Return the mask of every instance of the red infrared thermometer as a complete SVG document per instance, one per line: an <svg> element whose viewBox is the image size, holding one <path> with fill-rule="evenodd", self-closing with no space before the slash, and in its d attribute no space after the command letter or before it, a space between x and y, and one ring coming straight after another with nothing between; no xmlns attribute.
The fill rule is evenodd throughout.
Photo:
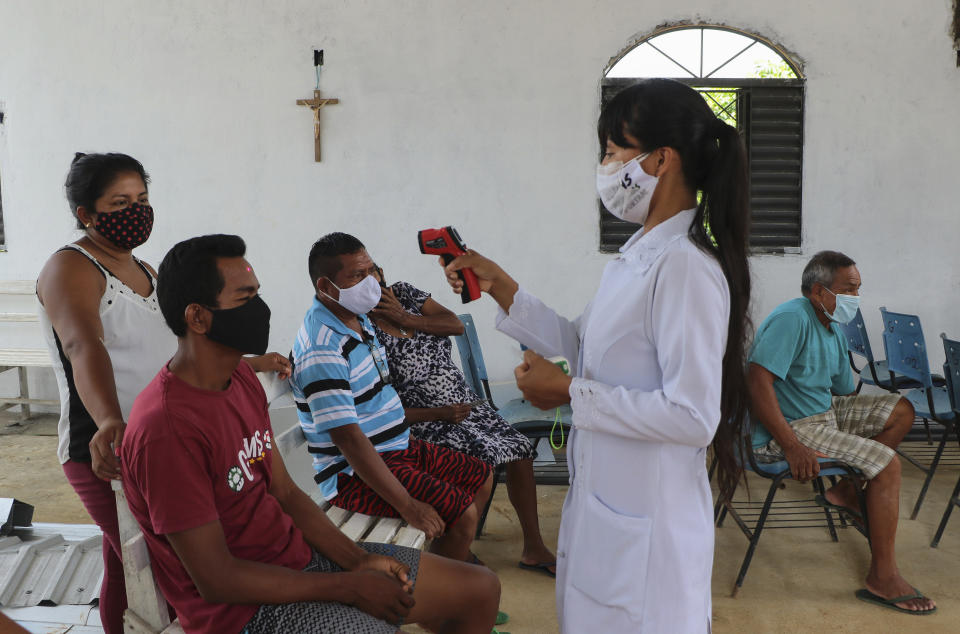
<svg viewBox="0 0 960 634"><path fill-rule="evenodd" d="M418 241L421 254L436 254L441 256L445 264L449 264L452 260L458 256L466 254L466 246L453 226L448 226L437 229L426 229L418 232ZM481 296L478 280L474 272L468 268L457 271L459 277L464 283L461 297L464 304L477 299Z"/></svg>

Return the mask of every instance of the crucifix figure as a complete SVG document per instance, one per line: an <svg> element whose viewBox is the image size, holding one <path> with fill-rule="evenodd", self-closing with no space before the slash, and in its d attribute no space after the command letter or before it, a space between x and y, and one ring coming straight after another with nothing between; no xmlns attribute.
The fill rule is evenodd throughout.
<svg viewBox="0 0 960 634"><path fill-rule="evenodd" d="M297 99L296 104L300 106L308 106L313 111L314 125L315 157L315 162L321 162L320 121L320 109L324 106L339 103L339 99L333 98L320 98L320 90L314 90L314 95L313 99Z"/></svg>

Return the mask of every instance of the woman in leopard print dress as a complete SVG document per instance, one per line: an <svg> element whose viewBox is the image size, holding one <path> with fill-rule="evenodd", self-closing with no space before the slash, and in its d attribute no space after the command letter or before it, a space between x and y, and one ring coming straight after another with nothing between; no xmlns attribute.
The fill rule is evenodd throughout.
<svg viewBox="0 0 960 634"><path fill-rule="evenodd" d="M523 533L524 547L519 566L555 575L555 555L546 547L540 534L533 466L534 450L529 440L517 431L486 402L468 386L465 377L451 358L452 344L449 335L463 333L463 326L455 314L431 299L430 295L405 282L398 282L389 287L384 286L381 303L371 313L377 336L386 348L392 381L403 403L412 434L419 439L453 449L481 459L492 466L506 465L507 486L510 499L517 513ZM381 270L379 276L381 284L385 284Z"/></svg>

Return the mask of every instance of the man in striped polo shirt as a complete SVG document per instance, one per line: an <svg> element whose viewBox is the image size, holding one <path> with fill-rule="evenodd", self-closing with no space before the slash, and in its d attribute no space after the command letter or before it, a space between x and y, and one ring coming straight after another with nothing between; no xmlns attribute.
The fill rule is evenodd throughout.
<svg viewBox="0 0 960 634"><path fill-rule="evenodd" d="M299 416L316 472L314 478L328 501L341 508L376 516L401 517L433 540L430 551L458 560L472 559L470 548L481 512L491 492L492 480L490 466L475 458L410 437L402 404L391 382L385 354L366 315L380 300L380 285L371 274L376 268L361 242L348 234L330 233L314 243L309 256L309 272L316 294L298 333L293 350L294 373L291 379Z"/></svg>

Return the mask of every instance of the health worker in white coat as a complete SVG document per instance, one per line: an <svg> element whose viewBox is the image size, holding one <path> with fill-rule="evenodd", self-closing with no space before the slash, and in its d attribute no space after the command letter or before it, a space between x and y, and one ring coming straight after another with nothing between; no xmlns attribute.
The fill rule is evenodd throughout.
<svg viewBox="0 0 960 634"><path fill-rule="evenodd" d="M597 170L597 190L608 211L641 227L605 267L596 295L579 318L567 321L524 289L496 263L472 251L447 265L447 279L457 293L462 288L456 270L472 267L486 292L501 305L496 328L531 348L516 371L517 383L528 401L546 410L571 402L574 429L569 442L570 487L562 512L558 550L557 599L561 632L709 633L711 614L710 586L714 538L711 495L705 463L706 448L715 440L722 491L730 492L740 473L732 453L748 404L743 355L750 285L747 257L748 220L745 152L736 130L716 118L699 94L681 83L651 78L624 89L604 107L597 127L604 156ZM571 362L572 378L544 358L562 354Z"/></svg>

